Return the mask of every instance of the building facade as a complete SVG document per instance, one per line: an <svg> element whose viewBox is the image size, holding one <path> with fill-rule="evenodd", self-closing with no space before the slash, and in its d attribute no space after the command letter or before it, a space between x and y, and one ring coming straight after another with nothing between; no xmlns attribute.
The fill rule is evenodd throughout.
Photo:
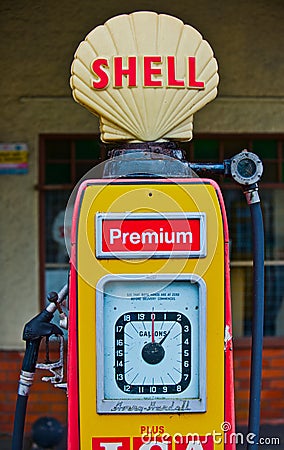
<svg viewBox="0 0 284 450"><path fill-rule="evenodd" d="M108 148L100 143L98 119L73 101L69 85L70 67L75 49L88 32L114 15L140 10L152 10L173 15L198 29L214 50L219 66L220 80L218 97L194 116L194 137L191 142L182 144L189 161L223 161L246 148L258 154L264 162L264 176L260 185L266 236L266 299L262 421L282 421L284 416L284 306L282 289L284 276L284 92L282 80L284 65L282 45L284 38L283 22L284 8L280 0L269 2L265 0L249 2L234 0L230 2L202 0L198 2L141 1L101 2L82 1L38 2L5 1L1 6L1 88L0 143L27 143L29 155L27 174L0 174L1 211L0 222L1 300L0 335L1 381L6 385L1 390L1 411L0 432L10 434L19 373L24 346L21 337L24 324L44 306L46 292L59 289L67 280L68 260L64 239L64 211L76 183L90 170L105 160ZM236 380L236 410L238 423L245 423L247 419L249 379L249 360L252 292L251 259L251 233L249 212L240 189L230 181L219 179L224 194L229 221L231 241L231 270ZM29 426L38 416L51 414L64 422L66 410L66 400L63 393L55 393L53 386L40 387L39 376L33 388L35 396L31 396Z"/></svg>

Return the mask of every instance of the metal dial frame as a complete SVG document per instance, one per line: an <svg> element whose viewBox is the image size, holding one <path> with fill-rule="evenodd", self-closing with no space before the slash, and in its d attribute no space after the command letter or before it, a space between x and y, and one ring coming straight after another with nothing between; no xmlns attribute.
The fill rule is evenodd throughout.
<svg viewBox="0 0 284 450"><path fill-rule="evenodd" d="M142 396L148 394L163 394L166 396L170 394L177 394L184 391L190 383L191 377L191 325L187 317L183 313L172 312L128 312L119 317L115 326L115 377L118 387L124 392L131 394L138 394ZM127 375L131 370L126 363L125 350L126 349L125 342L127 333L126 328L131 324L143 321L152 323L153 315L155 316L155 321L163 323L171 321L171 328L160 340L160 342L165 340L172 329L177 325L181 330L176 330L177 338L180 336L180 341L178 344L181 348L180 374L177 383L168 371L163 378L158 380L158 382L149 384L134 382L139 374L135 374L135 377L130 384ZM155 347L152 353L145 350L144 360L148 354L148 362L151 358L150 364L155 364L154 356L160 358L158 350L159 348L163 349L162 345L158 343L150 342L142 348L145 349L151 345ZM164 379L169 380L165 384Z"/></svg>

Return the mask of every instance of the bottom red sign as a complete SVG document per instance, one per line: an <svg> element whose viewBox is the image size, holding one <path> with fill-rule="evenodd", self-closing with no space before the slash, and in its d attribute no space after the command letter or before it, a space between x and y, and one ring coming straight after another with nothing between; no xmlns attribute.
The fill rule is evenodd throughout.
<svg viewBox="0 0 284 450"><path fill-rule="evenodd" d="M185 436L175 436L174 443L172 437L167 435L165 439L162 437L156 437L152 441L148 435L141 437L132 437L133 450L172 450L173 443L176 450L214 450L213 436L209 435L203 436L191 435L189 434ZM92 437L92 450L131 450L131 437Z"/></svg>

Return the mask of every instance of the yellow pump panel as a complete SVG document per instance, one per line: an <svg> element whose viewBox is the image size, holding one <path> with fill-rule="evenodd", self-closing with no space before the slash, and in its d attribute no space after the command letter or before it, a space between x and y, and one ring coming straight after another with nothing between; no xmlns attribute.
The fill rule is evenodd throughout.
<svg viewBox="0 0 284 450"><path fill-rule="evenodd" d="M204 438L203 449L224 448L223 430L225 393L224 324L225 284L224 265L224 240L223 219L215 183L205 180L153 180L93 180L86 182L77 199L78 210L73 225L74 249L72 264L76 265L77 313L77 360L71 362L77 365L78 381L78 392L74 393L71 386L69 395L78 397L78 413L80 449L87 450L107 447L102 438L115 447L138 449L142 439L156 434L158 441L167 437L168 447L179 450L187 448L181 437L194 434ZM203 393L202 407L198 407L199 393L193 404L193 412L186 403L178 400L183 395L177 392L177 403L173 392L170 396L171 401L164 400L161 394L154 396L162 387L161 375L153 389L153 401L148 397L143 410L140 406L139 388L143 392L143 383L136 387L136 401L127 407L128 402L118 397L107 412L100 410L98 394L111 376L112 362L103 362L108 357L104 349L115 331L111 327L111 316L107 321L102 312L104 307L99 303L104 301L104 289L117 289L116 278L121 287L126 276L133 296L133 285L137 279L137 286L144 286L143 280L154 282L166 281L168 286L171 279L177 282L189 280L191 284L198 285L203 297L199 304L202 328L197 331L202 338L196 343L192 334L192 346L197 345L197 354L189 360L193 364L199 357L199 373L192 367L191 376L192 384L196 378ZM201 218L203 249L199 256L178 254L155 256L142 254L104 257L98 254L98 217L121 217L133 214L133 218L154 217L157 213L165 217L185 217ZM166 338L171 326L179 329L180 325L169 318L168 331L162 334L162 323L154 324L154 312L152 312L144 333L147 338L157 325L162 335L174 349L173 337ZM140 238L138 234L125 234L135 247ZM188 319L183 315L183 332L188 329ZM133 327L126 322L121 322L125 332ZM177 364L188 366L186 358ZM167 287L167 296L175 295ZM159 303L159 298L155 297L151 304ZM118 359L117 364L126 364L123 359ZM119 235L113 231L113 241ZM190 389L190 384L178 389ZM181 289L187 289L186 285L180 283ZM117 343L121 335L114 335ZM115 376L123 378L118 370ZM114 444L119 437L120 445ZM211 437L217 433L218 440ZM122 388L127 389L126 381ZM185 348L184 355L189 354ZM165 229L160 227L160 233Z"/></svg>

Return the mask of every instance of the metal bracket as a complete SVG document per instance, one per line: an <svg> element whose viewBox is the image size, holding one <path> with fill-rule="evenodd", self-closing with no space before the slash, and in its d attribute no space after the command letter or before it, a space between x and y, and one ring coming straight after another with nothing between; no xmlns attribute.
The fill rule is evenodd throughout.
<svg viewBox="0 0 284 450"><path fill-rule="evenodd" d="M51 372L54 376L46 376L42 377L42 381L48 382L49 381L56 386L56 385L61 383L63 379L64 375L64 364L63 360L64 348L64 340L63 336L59 335L60 343L60 353L59 358L58 360L53 362L49 360L49 342L47 338L46 343L46 362L44 363L37 363L36 366L37 369L47 370Z"/></svg>

